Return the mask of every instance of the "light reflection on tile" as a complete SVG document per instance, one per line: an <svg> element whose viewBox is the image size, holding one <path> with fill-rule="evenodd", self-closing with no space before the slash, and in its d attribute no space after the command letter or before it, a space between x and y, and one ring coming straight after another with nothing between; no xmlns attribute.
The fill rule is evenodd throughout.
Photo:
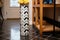
<svg viewBox="0 0 60 40"><path fill-rule="evenodd" d="M20 25L19 20L5 20L3 24L2 30L3 34L2 35L2 39L0 40L20 40Z"/></svg>
<svg viewBox="0 0 60 40"><path fill-rule="evenodd" d="M11 40L20 40L20 30L19 32L18 28L13 28L15 29L11 29Z"/></svg>

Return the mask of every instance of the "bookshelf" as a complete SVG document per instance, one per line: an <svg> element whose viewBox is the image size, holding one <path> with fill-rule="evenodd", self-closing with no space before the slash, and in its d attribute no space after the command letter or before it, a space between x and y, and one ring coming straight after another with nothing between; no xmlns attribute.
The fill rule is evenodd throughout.
<svg viewBox="0 0 60 40"><path fill-rule="evenodd" d="M32 0L32 11L33 9L32 14L32 21L34 25L35 25L38 30L40 30L40 36L42 36L43 32L53 31L53 25L49 25L47 26L43 24L46 24L46 21L43 20L44 10L45 12L44 8L54 8L54 4L53 3L51 4L45 4L44 5L43 0ZM58 31L60 29L58 27L54 27L56 28L54 29ZM60 8L60 4L56 4L57 9L59 6ZM34 18L35 18L35 19L34 20ZM49 27L48 28L48 26L49 26Z"/></svg>

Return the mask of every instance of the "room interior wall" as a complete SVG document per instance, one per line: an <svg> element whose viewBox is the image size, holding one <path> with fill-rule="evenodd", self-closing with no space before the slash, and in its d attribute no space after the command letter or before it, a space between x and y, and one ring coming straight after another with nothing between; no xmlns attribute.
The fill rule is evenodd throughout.
<svg viewBox="0 0 60 40"><path fill-rule="evenodd" d="M3 0L3 6L2 11L4 19L11 18L19 18L20 14L19 13L19 7L10 7L10 2L9 4L10 0Z"/></svg>
<svg viewBox="0 0 60 40"><path fill-rule="evenodd" d="M60 0L56 0L56 4L60 4Z"/></svg>
<svg viewBox="0 0 60 40"><path fill-rule="evenodd" d="M11 0L2 0L3 2L3 6L2 11L4 19L11 18L19 18L20 16L19 9L21 8L17 7L19 8L10 8L9 5L9 1ZM32 25L32 0L29 0L29 24Z"/></svg>

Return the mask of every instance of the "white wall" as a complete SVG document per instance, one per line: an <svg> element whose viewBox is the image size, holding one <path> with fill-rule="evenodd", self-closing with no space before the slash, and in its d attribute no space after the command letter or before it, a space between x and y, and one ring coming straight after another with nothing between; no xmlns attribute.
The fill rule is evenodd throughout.
<svg viewBox="0 0 60 40"><path fill-rule="evenodd" d="M9 5L9 1L11 0L2 0L3 2L3 10L2 8L3 12L2 10L4 19L11 18L19 18L20 17L19 10L21 8L17 7L19 8L10 8ZM29 24L32 25L32 0L29 0Z"/></svg>
<svg viewBox="0 0 60 40"><path fill-rule="evenodd" d="M21 8L17 7L12 7L14 8L10 7L10 0L3 0L3 15L4 19L11 18L19 18L20 15L19 10Z"/></svg>
<svg viewBox="0 0 60 40"><path fill-rule="evenodd" d="M56 4L60 4L60 0L56 0Z"/></svg>

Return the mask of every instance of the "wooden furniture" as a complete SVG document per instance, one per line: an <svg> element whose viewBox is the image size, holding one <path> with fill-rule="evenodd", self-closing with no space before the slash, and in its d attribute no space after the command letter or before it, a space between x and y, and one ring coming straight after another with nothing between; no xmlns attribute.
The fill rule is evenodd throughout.
<svg viewBox="0 0 60 40"><path fill-rule="evenodd" d="M54 4L53 3L51 4L43 4L43 0L32 0L32 11L33 9L32 14L32 19L33 23L36 27L36 28L40 30L40 35L41 37L43 32L53 31L53 25L47 25L47 26L43 24L46 24L46 21L43 20L44 12L45 11L44 8L53 8L51 9L53 10L52 13L54 10ZM60 29L57 27L55 27L55 30L59 31ZM56 4L56 7L60 7L60 4ZM49 11L46 9L46 13L47 12Z"/></svg>

